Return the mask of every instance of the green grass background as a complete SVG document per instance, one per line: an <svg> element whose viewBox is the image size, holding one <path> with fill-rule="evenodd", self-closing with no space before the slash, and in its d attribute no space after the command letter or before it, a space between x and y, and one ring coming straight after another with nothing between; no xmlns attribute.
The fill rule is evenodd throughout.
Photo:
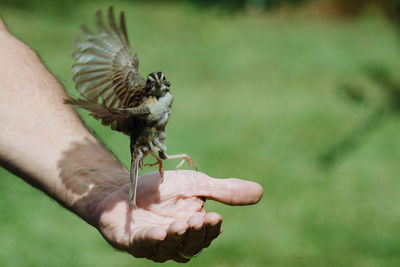
<svg viewBox="0 0 400 267"><path fill-rule="evenodd" d="M396 114L386 115L384 123L359 140L360 145L340 160L330 169L323 168L318 162L319 156L368 117L375 104L354 105L337 95L337 86L343 82L357 80L377 90L364 74L364 67L369 64L382 64L396 76L400 74L400 49L395 28L374 11L355 19L345 19L301 16L296 13L242 13L228 15L212 9L199 9L183 3L121 2L114 3L116 10L125 9L132 49L139 53L141 74L162 70L171 82L175 98L173 114L167 128L169 153L187 152L192 156L201 171L216 177L238 177L258 182L264 187L264 197L258 205L244 207L230 207L208 201L207 209L222 214L224 233L187 266L400 266L400 163L400 120ZM153 266L158 264L113 250L93 228L38 191L4 170L0 168L0 266ZM101 1L85 2L78 5L48 2L44 7L39 4L26 8L0 4L0 13L11 32L31 46L72 95L76 95L71 77L73 41L81 36L79 26L83 23L93 26L93 14L98 9L107 7L111 2ZM110 130L80 111L85 121L125 165L129 162L128 137ZM173 169L175 162L166 165ZM176 264L168 261L167 267Z"/></svg>

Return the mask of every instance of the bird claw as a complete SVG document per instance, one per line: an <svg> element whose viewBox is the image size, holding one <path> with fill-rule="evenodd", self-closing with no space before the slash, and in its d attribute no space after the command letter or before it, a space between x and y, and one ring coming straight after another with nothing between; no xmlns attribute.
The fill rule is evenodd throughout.
<svg viewBox="0 0 400 267"><path fill-rule="evenodd" d="M145 166L150 166L150 167L160 164L159 162L156 162L151 164L149 163L145 164Z"/></svg>
<svg viewBox="0 0 400 267"><path fill-rule="evenodd" d="M182 167L185 161L186 160L190 168L191 168L197 171L197 168L193 160L188 156L184 156L181 161L176 167L176 169L178 169Z"/></svg>
<svg viewBox="0 0 400 267"><path fill-rule="evenodd" d="M152 154L158 161L154 163L150 164L150 163L145 164L145 166L152 166L159 165L159 172L161 180L161 184L163 182L164 178L164 166L162 160L157 157L153 154Z"/></svg>
<svg viewBox="0 0 400 267"><path fill-rule="evenodd" d="M194 162L191 158L189 158L188 163L189 167L195 170L196 172L198 170L197 167Z"/></svg>
<svg viewBox="0 0 400 267"><path fill-rule="evenodd" d="M176 169L180 169L183 165L185 161L185 159L182 159L180 163L176 166Z"/></svg>

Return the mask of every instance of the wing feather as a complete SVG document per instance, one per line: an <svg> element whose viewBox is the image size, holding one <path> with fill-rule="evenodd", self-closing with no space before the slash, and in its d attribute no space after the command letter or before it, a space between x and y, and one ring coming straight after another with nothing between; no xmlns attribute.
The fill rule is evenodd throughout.
<svg viewBox="0 0 400 267"><path fill-rule="evenodd" d="M150 113L149 109L144 107L128 108L111 108L99 103L80 99L70 99L65 101L65 103L73 105L77 107L83 108L89 111L91 116L97 119L101 120L102 124L107 126L111 126L112 129L123 132L126 134L130 134L130 132L133 128L133 121L128 118L134 116L138 118L146 115Z"/></svg>
<svg viewBox="0 0 400 267"><path fill-rule="evenodd" d="M121 12L120 19L120 27L121 31L120 33L121 39L123 39L127 47L129 47L129 39L127 37L127 31L126 27L125 18L124 12Z"/></svg>
<svg viewBox="0 0 400 267"><path fill-rule="evenodd" d="M82 31L86 40L76 42L76 50L73 55L77 62L72 68L74 75L75 86L80 93L82 98L92 103L98 103L98 101L107 108L121 108L134 107L140 105L137 101L139 98L130 97L143 89L145 85L145 81L138 71L138 59L137 54L131 56L125 21L123 12L121 12L119 19L119 27L114 16L113 7L110 7L107 14L108 24L104 23L102 12L97 10L95 17L96 27L100 33L96 34L89 30L86 26L82 26Z"/></svg>

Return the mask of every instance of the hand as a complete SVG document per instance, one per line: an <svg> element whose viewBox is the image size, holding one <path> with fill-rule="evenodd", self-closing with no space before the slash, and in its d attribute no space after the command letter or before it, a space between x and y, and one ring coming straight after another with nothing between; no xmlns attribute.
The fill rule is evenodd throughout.
<svg viewBox="0 0 400 267"><path fill-rule="evenodd" d="M128 252L134 256L147 258L157 262L163 262L170 259L180 262L187 262L191 259L185 256L195 255L208 246L221 232L222 217L216 213L206 213L204 206L205 199L212 199L230 205L240 205L255 204L261 199L263 192L261 186L256 183L237 179L213 179L202 173L193 171L166 171L164 180L162 184L158 172L143 174L139 179L137 202L138 208L128 212L128 183L125 187L117 188L99 203L97 207L98 228L104 237L112 246Z"/></svg>

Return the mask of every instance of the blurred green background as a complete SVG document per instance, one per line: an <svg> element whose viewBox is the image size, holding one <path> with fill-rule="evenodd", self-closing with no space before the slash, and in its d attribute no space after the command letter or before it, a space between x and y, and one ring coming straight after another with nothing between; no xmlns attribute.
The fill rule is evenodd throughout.
<svg viewBox="0 0 400 267"><path fill-rule="evenodd" d="M114 4L115 8L126 12L129 35L133 51L139 52L141 73L145 75L153 71L162 70L171 82L175 98L173 114L167 128L169 153L186 152L193 157L200 170L216 177L237 177L259 182L264 188L264 197L258 205L243 207L230 207L208 201L207 209L222 214L224 233L197 258L190 262L188 266L400 266L400 179L400 119L398 115L400 99L400 51L397 1L215 1L66 1L3 0L0 4L0 14L11 32L31 46L72 95L76 96L71 73L73 42L82 35L79 26L83 23L93 27L95 11ZM0 266L152 266L157 264L146 260L134 258L111 248L94 229L47 197L0 168ZM83 111L79 111L87 124L117 156L126 165L129 161L129 138L104 127ZM173 168L177 162L169 162L167 168ZM176 264L168 261L165 266Z"/></svg>

